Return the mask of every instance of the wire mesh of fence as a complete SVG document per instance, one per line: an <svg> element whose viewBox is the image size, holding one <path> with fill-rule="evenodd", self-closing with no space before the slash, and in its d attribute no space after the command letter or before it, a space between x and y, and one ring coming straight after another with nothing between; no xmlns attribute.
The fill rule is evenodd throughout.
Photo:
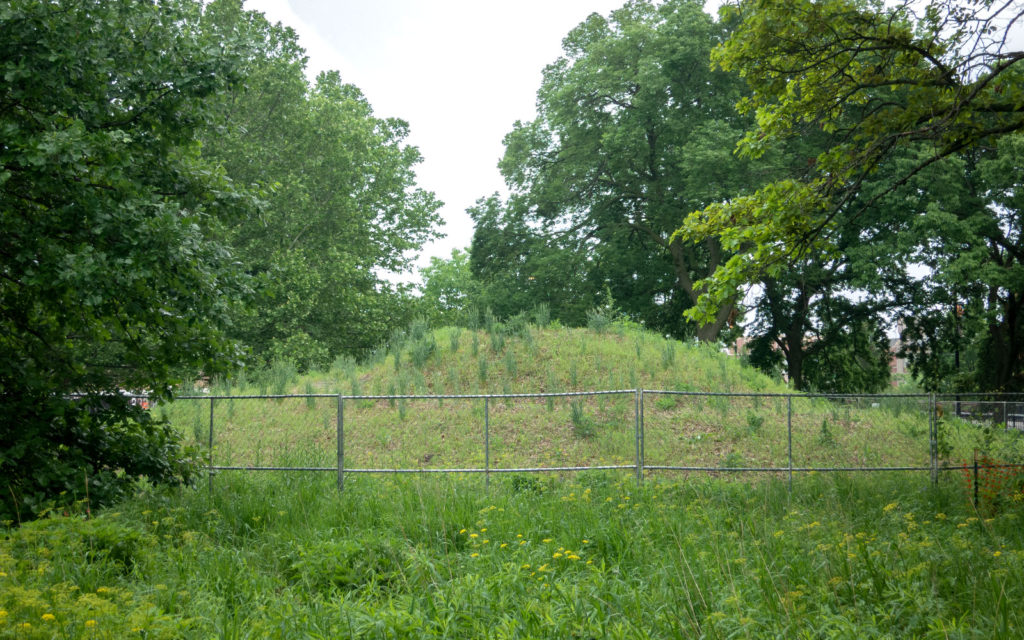
<svg viewBox="0 0 1024 640"><path fill-rule="evenodd" d="M151 405L154 412L176 424L186 437L205 449L210 475L222 471L334 471L342 488L346 473L458 473L481 474L510 473L618 470L635 475L638 483L651 474L682 473L774 474L791 480L796 472L927 471L933 483L945 471L960 470L979 446L996 452L996 461L1015 465L1024 458L1024 396L1001 395L732 393L667 390L619 389L554 393L396 395L297 394L293 395L195 395L178 397L173 403Z"/></svg>

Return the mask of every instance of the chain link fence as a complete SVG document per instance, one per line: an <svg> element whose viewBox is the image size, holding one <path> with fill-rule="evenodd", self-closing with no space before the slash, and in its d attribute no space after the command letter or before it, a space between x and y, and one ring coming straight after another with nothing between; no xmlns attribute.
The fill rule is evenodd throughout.
<svg viewBox="0 0 1024 640"><path fill-rule="evenodd" d="M183 396L171 403L152 405L152 410L179 428L187 438L205 449L210 475L227 470L335 472L341 489L346 475L357 473L482 473L487 484L494 473L564 472L617 469L634 475L638 482L653 474L773 474L791 479L798 472L926 471L934 483L944 471L964 470L980 447L1006 467L1024 459L1024 396L983 394L938 395L912 394L850 395L739 393L629 389L585 392L460 395L352 395L318 394L226 396Z"/></svg>

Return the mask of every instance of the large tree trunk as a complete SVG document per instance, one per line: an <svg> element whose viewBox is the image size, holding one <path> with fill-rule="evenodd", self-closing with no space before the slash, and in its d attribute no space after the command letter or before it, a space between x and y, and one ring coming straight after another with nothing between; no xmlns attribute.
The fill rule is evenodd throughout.
<svg viewBox="0 0 1024 640"><path fill-rule="evenodd" d="M668 245L676 276L676 283L674 288L679 292L686 293L692 304L696 304L701 292L695 289L693 281L690 275L690 268L697 260L696 254L693 250L692 245L685 245L678 240ZM700 342L714 342L730 317L735 307L735 303L731 301L718 309L713 321L699 326L695 335ZM720 248L715 240L710 239L704 243L708 251L708 274L713 273L720 261Z"/></svg>

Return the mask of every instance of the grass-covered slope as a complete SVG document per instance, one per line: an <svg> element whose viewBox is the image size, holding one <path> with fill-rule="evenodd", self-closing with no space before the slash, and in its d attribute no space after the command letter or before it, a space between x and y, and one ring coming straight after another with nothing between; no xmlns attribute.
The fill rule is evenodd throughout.
<svg viewBox="0 0 1024 640"><path fill-rule="evenodd" d="M612 325L600 333L591 329L541 328L522 323L474 331L452 328L433 331L415 327L363 366L342 358L328 372L300 376L281 365L255 380L215 385L209 395L310 394L343 394L347 396L549 393L637 389L742 394L787 392L786 387L710 346L675 342L638 328ZM558 467L634 465L638 453L636 396L631 393L577 397L507 398L476 399L345 399L343 412L345 467L418 469ZM645 466L742 467L788 467L791 449L794 467L928 466L930 457L928 406L925 400L890 398L843 399L645 394L641 408L643 429L640 447ZM334 466L337 462L338 398L222 399L214 400L214 464L248 466ZM208 442L210 400L180 400L160 410L199 444ZM946 424L950 460L968 458L977 429L969 425L960 439ZM485 458L485 426L490 447Z"/></svg>

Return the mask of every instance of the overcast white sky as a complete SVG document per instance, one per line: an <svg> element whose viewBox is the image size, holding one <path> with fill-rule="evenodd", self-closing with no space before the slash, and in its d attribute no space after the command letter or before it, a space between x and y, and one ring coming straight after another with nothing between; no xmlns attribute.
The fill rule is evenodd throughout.
<svg viewBox="0 0 1024 640"><path fill-rule="evenodd" d="M419 186L435 192L443 202L446 238L425 248L417 266L426 266L430 256L449 256L452 249L469 247L473 224L464 211L478 199L505 188L496 166L503 152L502 140L515 121L535 118L535 98L544 67L561 55L561 39L593 11L606 15L626 0L519 0L512 2L477 0L247 0L245 7L263 12L269 20L293 27L309 56L310 77L324 69L337 69L344 80L361 88L379 117L398 117L410 123L409 143L418 147L425 160L418 169Z"/></svg>

